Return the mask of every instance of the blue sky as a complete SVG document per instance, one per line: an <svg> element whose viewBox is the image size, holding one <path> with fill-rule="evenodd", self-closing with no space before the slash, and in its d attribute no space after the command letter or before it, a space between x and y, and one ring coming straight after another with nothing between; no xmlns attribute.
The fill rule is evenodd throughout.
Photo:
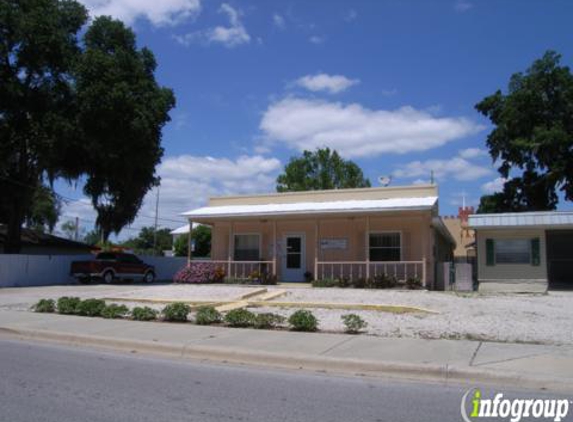
<svg viewBox="0 0 573 422"><path fill-rule="evenodd" d="M83 0L93 16L106 13L123 20L135 29L139 45L151 47L159 63L157 79L174 90L178 102L162 138L166 153L158 171L163 180L160 195L160 224L165 227L178 227L179 213L203 205L211 195L273 191L275 178L289 158L304 149L328 145L359 164L375 186L379 175L393 175L392 185L405 185L429 180L432 169L440 188L440 214L455 214L465 191L467 204L477 205L482 194L492 192L500 181L484 145L491 126L472 107L485 96L506 87L511 74L525 69L549 48L562 53L564 64L573 64L572 2L565 0L480 0L400 1L272 0ZM79 215L83 227L89 230L96 217L79 189L58 182L57 189L61 194L78 199L64 206L63 221ZM134 235L141 226L153 223L155 192L149 194L138 218L120 237Z"/></svg>

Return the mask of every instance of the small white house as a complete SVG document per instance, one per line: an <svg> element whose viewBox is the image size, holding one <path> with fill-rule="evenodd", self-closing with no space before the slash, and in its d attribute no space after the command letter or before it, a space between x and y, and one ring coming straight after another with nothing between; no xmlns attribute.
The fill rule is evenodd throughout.
<svg viewBox="0 0 573 422"><path fill-rule="evenodd" d="M538 212L487 214L469 215L469 227L476 231L476 242L479 290L501 292L544 292L548 289L573 288L573 212L544 211Z"/></svg>

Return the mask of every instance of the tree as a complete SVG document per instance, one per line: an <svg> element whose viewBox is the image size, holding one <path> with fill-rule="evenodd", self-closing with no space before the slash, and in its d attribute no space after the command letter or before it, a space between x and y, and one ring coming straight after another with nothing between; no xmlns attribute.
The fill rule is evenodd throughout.
<svg viewBox="0 0 573 422"><path fill-rule="evenodd" d="M52 233L59 218L61 210L61 201L51 189L44 185L40 185L36 189L33 194L31 207L28 212L25 219L27 227L43 232L47 230L48 232Z"/></svg>
<svg viewBox="0 0 573 422"><path fill-rule="evenodd" d="M62 223L60 227L64 234L67 238L72 240L76 240L76 234L79 228L74 221L70 220L66 221L66 222Z"/></svg>
<svg viewBox="0 0 573 422"><path fill-rule="evenodd" d="M22 224L30 213L36 188L46 176L51 181L58 173L58 154L64 150L73 128L69 120L73 113L73 90L71 79L72 66L80 53L77 43L77 33L87 20L87 12L83 6L73 1L39 0L3 0L0 4L0 193L0 221L7 223L7 236L4 246L5 253L17 253L20 249Z"/></svg>
<svg viewBox="0 0 573 422"><path fill-rule="evenodd" d="M284 173L278 176L276 188L278 192L298 191L332 189L371 187L370 181L364 177L363 173L359 166L350 160L345 160L339 156L336 150L332 151L328 148L323 148L313 152L305 150L301 157L292 157L287 165L285 166Z"/></svg>
<svg viewBox="0 0 573 422"><path fill-rule="evenodd" d="M192 240L194 243L194 248L193 255L199 257L209 257L211 250L211 241L212 231L210 227L203 225L198 225L193 229L192 236ZM175 256L188 256L188 235L180 235L175 239L173 247Z"/></svg>
<svg viewBox="0 0 573 422"><path fill-rule="evenodd" d="M137 237L129 239L121 244L124 246L133 249L136 253L143 254L154 254L161 255L163 250L168 250L172 248L172 237L170 233L170 229L167 228L157 229L157 243L155 249L154 248L155 231L153 226L143 227L140 231Z"/></svg>
<svg viewBox="0 0 573 422"><path fill-rule="evenodd" d="M90 157L85 170L89 176L83 190L91 199L98 214L96 223L106 240L112 232L118 233L124 226L133 222L147 192L160 182L154 171L163 154L161 143L161 129L170 119L168 113L175 103L172 91L157 84L154 76L156 62L152 52L146 48L137 50L134 33L121 22L107 17L96 18L84 36L85 50L80 59L76 70L77 93L79 107L78 120L83 132L84 157Z"/></svg>
<svg viewBox="0 0 573 422"><path fill-rule="evenodd" d="M89 230L91 231L87 232L83 238L83 242L89 245L95 246L96 245L101 241L101 234L96 230Z"/></svg>
<svg viewBox="0 0 573 422"><path fill-rule="evenodd" d="M560 66L561 55L549 50L524 73L516 73L511 77L508 88L508 93L504 94L499 90L476 105L476 109L491 120L495 127L486 140L492 159L500 162L499 172L507 181L502 192L482 197L478 212L530 211L555 209L558 201L557 190L561 190L567 200L573 200L573 76L567 66Z"/></svg>
<svg viewBox="0 0 573 422"><path fill-rule="evenodd" d="M90 197L98 213L97 225L106 240L112 232L117 233L134 219L146 193L160 182L154 171L164 152L160 146L162 128L169 119L168 113L175 101L171 90L158 86L154 76L156 62L150 50L136 48L134 33L120 22L107 17L96 18L87 29L80 46L77 35L87 21L87 10L74 0L3 0L0 4L0 163L0 222L7 222L8 228L4 249L6 253L17 253L20 249L22 224L31 213L36 187L60 178L70 181L85 178L84 193Z"/></svg>

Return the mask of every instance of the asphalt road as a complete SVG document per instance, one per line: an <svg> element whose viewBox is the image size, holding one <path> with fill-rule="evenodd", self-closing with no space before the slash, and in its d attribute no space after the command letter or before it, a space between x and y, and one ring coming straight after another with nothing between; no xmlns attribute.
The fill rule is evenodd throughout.
<svg viewBox="0 0 573 422"><path fill-rule="evenodd" d="M267 422L290 421L339 421L348 422L387 421L398 422L460 421L460 400L467 387L338 376L291 371L279 371L146 357L7 340L0 340L0 421L21 422L155 421L256 421Z"/></svg>

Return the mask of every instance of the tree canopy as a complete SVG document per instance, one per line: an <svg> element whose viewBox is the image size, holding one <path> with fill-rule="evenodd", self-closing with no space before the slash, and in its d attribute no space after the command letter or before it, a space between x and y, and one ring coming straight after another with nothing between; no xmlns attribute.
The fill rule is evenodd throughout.
<svg viewBox="0 0 573 422"><path fill-rule="evenodd" d="M148 227L143 227L140 231L137 237L128 239L128 240L122 243L122 246L132 248L136 254L147 254L162 255L164 250L168 250L172 248L172 236L170 233L171 230L167 228L161 228L157 230L157 242L154 250L155 232L153 225Z"/></svg>
<svg viewBox="0 0 573 422"><path fill-rule="evenodd" d="M491 120L495 127L487 137L487 145L494 162L500 162L498 170L502 177L507 179L502 192L482 197L478 212L498 212L548 210L555 209L558 202L558 191L562 191L567 200L573 200L573 76L568 67L560 65L561 56L553 51L547 51L542 58L535 61L525 73L516 73L510 79L507 95L499 90L476 105L476 109Z"/></svg>
<svg viewBox="0 0 573 422"><path fill-rule="evenodd" d="M156 61L148 49L137 49L133 32L122 23L107 17L96 18L86 30L81 43L77 36L87 22L87 10L74 0L3 0L0 4L0 165L0 221L8 224L5 253L19 252L22 223L33 214L34 198L41 186L60 178L70 181L81 178L86 181L83 193L90 197L98 214L97 223L105 238L133 221L147 191L159 182L154 170L163 153L161 146L161 129L169 119L168 112L175 105L172 91L158 86L154 76Z"/></svg>
<svg viewBox="0 0 573 422"><path fill-rule="evenodd" d="M286 166L283 173L277 177L277 192L316 190L371 187L370 181L364 177L363 173L359 166L352 161L343 159L336 151L332 151L328 148L323 148L313 152L305 150L301 157L292 157Z"/></svg>
<svg viewBox="0 0 573 422"><path fill-rule="evenodd" d="M203 225L199 225L192 230L192 241L194 242L194 246L193 256L200 257L206 257L210 256L211 248L211 227ZM188 235L181 235L176 238L173 246L174 248L175 256L188 256Z"/></svg>

